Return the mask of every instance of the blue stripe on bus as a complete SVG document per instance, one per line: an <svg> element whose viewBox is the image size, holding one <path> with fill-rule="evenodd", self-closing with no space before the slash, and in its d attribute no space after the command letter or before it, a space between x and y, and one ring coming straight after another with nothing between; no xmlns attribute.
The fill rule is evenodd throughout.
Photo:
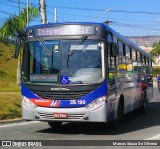
<svg viewBox="0 0 160 149"><path fill-rule="evenodd" d="M36 95L31 91L22 83L21 86L21 92L22 96L24 96L28 98L39 99L41 98Z"/></svg>

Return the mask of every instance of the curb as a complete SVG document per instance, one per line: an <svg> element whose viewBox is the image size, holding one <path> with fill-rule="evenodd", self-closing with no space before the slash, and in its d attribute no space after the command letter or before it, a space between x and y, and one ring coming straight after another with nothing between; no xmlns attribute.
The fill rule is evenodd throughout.
<svg viewBox="0 0 160 149"><path fill-rule="evenodd" d="M10 119L4 120L0 120L0 125L4 124L17 123L27 121L22 119L22 118L17 119L19 118L15 119Z"/></svg>

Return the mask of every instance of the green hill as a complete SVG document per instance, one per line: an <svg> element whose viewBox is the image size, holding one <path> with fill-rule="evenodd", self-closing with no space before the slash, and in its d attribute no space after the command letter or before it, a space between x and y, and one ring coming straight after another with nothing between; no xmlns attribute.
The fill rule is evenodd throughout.
<svg viewBox="0 0 160 149"><path fill-rule="evenodd" d="M20 88L16 83L17 81L16 73L17 69L17 60L13 58L14 53L15 45L11 44L8 44L0 41L0 120L8 119L17 118L21 117L21 105Z"/></svg>
<svg viewBox="0 0 160 149"><path fill-rule="evenodd" d="M12 92L19 91L20 86L17 86L16 81L16 74L17 64L17 60L13 58L14 53L15 45L6 43L0 41L0 92Z"/></svg>

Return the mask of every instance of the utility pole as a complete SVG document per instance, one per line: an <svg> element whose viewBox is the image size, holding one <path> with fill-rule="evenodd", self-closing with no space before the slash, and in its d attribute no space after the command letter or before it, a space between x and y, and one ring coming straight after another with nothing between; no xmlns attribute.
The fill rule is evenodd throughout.
<svg viewBox="0 0 160 149"><path fill-rule="evenodd" d="M40 8L41 16L41 20L42 24L43 24L47 23L46 12L46 4L45 0L40 0Z"/></svg>
<svg viewBox="0 0 160 149"><path fill-rule="evenodd" d="M55 8L55 23L59 22L57 20L57 8Z"/></svg>
<svg viewBox="0 0 160 149"><path fill-rule="evenodd" d="M29 8L29 4L28 0L27 1L27 28L29 25L29 17L28 13L29 9L28 6Z"/></svg>
<svg viewBox="0 0 160 149"><path fill-rule="evenodd" d="M104 23L108 25L110 24L108 23L112 23L112 21L106 20Z"/></svg>
<svg viewBox="0 0 160 149"><path fill-rule="evenodd" d="M18 6L19 16L20 14L20 0L18 0Z"/></svg>

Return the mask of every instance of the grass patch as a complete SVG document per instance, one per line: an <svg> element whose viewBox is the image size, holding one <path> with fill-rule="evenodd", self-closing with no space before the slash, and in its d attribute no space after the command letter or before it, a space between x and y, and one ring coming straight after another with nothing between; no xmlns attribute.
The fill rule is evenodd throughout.
<svg viewBox="0 0 160 149"><path fill-rule="evenodd" d="M20 91L20 87L16 84L16 75L11 74L8 72L3 70L2 71L0 67L0 92L19 92Z"/></svg>
<svg viewBox="0 0 160 149"><path fill-rule="evenodd" d="M16 85L17 79L16 75L17 65L17 60L13 58L14 51L15 47L15 45L11 44L7 44L3 42L0 42L0 92L18 92L20 91L20 87Z"/></svg>
<svg viewBox="0 0 160 149"><path fill-rule="evenodd" d="M20 92L0 92L0 103L1 101L0 108L0 120L8 119L19 118L21 117L21 97Z"/></svg>
<svg viewBox="0 0 160 149"><path fill-rule="evenodd" d="M0 41L0 120L17 118L21 117L21 102L20 87L16 84L17 80L16 74L17 66L17 60L13 58L14 53L15 45L6 43Z"/></svg>

